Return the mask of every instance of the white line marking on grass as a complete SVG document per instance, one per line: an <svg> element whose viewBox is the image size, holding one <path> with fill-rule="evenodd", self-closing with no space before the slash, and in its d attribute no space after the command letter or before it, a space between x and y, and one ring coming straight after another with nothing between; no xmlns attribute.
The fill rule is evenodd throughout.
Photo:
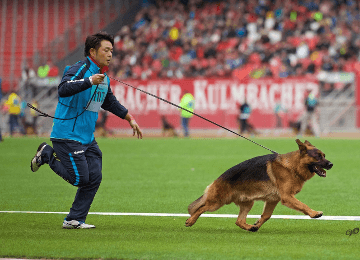
<svg viewBox="0 0 360 260"><path fill-rule="evenodd" d="M189 214L173 213L138 213L116 212L89 212L88 215L94 215L117 216L144 216L165 217L189 217ZM360 216L323 216L315 220L333 220L354 221L360 221ZM39 214L68 214L68 212L54 212L32 211L0 211L0 213L16 213ZM310 217L306 215L272 215L271 218L280 219L301 219L310 220ZM199 217L218 218L236 218L239 216L234 214L203 214ZM248 215L247 218L257 218L255 219L262 217L259 215Z"/></svg>

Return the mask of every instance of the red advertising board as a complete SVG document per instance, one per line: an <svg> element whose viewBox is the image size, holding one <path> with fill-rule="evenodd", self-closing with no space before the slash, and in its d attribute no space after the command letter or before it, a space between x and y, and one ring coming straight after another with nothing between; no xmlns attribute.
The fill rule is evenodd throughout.
<svg viewBox="0 0 360 260"><path fill-rule="evenodd" d="M208 79L184 79L133 81L125 81L130 85L143 90L175 104L179 104L183 91L192 93L195 100L195 113L228 128L238 128L237 119L239 112L239 107L246 99L252 110L249 120L256 128L275 128L275 118L274 109L277 102L281 103L283 125L287 126L289 121L296 121L298 117L304 110L304 99L306 90L311 90L317 97L319 91L318 82L314 79L304 78L252 79L240 81L233 79L224 79L210 78ZM136 119L142 128L161 128L161 115L165 115L169 122L177 128L180 124L180 113L178 108L147 94L115 81L111 81L111 85L114 94ZM190 127L200 129L218 128L216 126L194 115L190 122ZM108 128L128 128L128 124L111 114L107 123Z"/></svg>

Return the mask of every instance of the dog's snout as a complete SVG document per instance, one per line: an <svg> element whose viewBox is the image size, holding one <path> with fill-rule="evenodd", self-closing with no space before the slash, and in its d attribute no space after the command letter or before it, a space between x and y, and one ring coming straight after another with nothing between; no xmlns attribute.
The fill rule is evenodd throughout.
<svg viewBox="0 0 360 260"><path fill-rule="evenodd" d="M328 169L331 169L333 167L333 163L329 162L327 164Z"/></svg>

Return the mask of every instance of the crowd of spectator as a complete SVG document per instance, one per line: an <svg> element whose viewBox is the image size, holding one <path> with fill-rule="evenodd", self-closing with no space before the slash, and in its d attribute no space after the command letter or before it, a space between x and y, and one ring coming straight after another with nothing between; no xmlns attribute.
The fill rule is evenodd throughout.
<svg viewBox="0 0 360 260"><path fill-rule="evenodd" d="M124 79L186 78L197 77L236 77L240 79L247 77L259 78L264 76L281 77L313 75L320 70L329 71L360 71L360 1L350 0L234 0L218 1L192 0L184 1L175 0L171 1L158 1L141 10L137 15L134 23L129 26L125 26L115 35L114 58L109 73L117 78Z"/></svg>

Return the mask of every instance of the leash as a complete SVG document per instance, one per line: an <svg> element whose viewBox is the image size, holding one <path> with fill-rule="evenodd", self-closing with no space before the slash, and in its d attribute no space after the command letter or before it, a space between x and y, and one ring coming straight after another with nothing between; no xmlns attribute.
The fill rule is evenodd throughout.
<svg viewBox="0 0 360 260"><path fill-rule="evenodd" d="M92 96L90 100L87 104L83 111L79 114L78 113L75 117L69 118L58 118L50 115L46 113L41 111L33 106L29 103L27 103L27 106L31 109L35 110L36 111L41 115L38 116L48 117L59 120L71 120L76 119L86 111L94 97L96 93L97 88L98 90L98 85L96 85L96 87ZM70 67L71 66L66 66L64 73L64 76L66 72L67 72ZM59 103L65 106L68 106L60 102L60 100L59 99ZM86 67L87 67L86 63L85 66ZM106 72L105 70L104 72Z"/></svg>
<svg viewBox="0 0 360 260"><path fill-rule="evenodd" d="M200 118L217 126L224 129L253 143L273 153L273 154L277 154L278 153L274 151L250 139L227 128L200 115L188 110L188 109L181 107L167 100L150 93L138 88L126 83L112 77L108 76L109 78L114 80L120 83L125 85L142 92L146 94L156 98L160 100L178 108L186 111Z"/></svg>
<svg viewBox="0 0 360 260"><path fill-rule="evenodd" d="M273 153L273 154L277 154L278 153L254 141L223 126L204 117L189 110L160 97L148 92L121 81L112 77L108 76L109 78L114 80L122 84L130 87L158 99L162 101L178 108L186 111L200 118L221 128L232 133L265 149ZM98 87L98 84L90 100L87 105L82 112L74 117L70 118L58 118L50 115L36 108L29 103L27 103L27 106L31 109L35 110L36 111L41 115L39 116L47 117L59 120L72 120L77 118L85 112L91 103L92 100L95 94Z"/></svg>
<svg viewBox="0 0 360 260"><path fill-rule="evenodd" d="M78 118L81 115L85 112L91 103L91 102L93 99L95 94L98 87L98 85L97 85L93 94L90 100L82 112L74 117L70 118L58 118L50 115L36 108L29 103L27 103L27 106L32 109L36 111L41 115L38 116L48 117L59 120L70 120Z"/></svg>

